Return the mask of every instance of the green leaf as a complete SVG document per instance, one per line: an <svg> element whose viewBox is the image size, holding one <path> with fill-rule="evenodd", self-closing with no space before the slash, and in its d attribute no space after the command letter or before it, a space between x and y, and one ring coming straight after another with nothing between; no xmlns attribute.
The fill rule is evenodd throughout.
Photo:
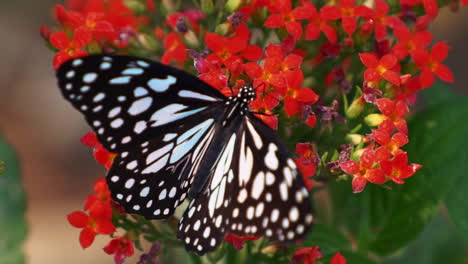
<svg viewBox="0 0 468 264"><path fill-rule="evenodd" d="M466 245L463 244L463 242L450 223L447 218L440 214L433 218L433 219L421 235L407 247L405 251L386 260L383 264L406 264L421 263L434 264L457 263L464 263Z"/></svg>
<svg viewBox="0 0 468 264"><path fill-rule="evenodd" d="M465 171L465 175L460 174L455 183L446 200L446 206L451 219L460 233L464 240L468 242L468 205L467 201L468 185L468 179ZM464 151L460 151L460 158L464 160L466 165L468 162L468 153L465 149Z"/></svg>
<svg viewBox="0 0 468 264"><path fill-rule="evenodd" d="M458 99L460 95L456 93L457 92L444 85L438 84L436 84L426 89L424 89L422 93L426 103L431 106L447 102Z"/></svg>
<svg viewBox="0 0 468 264"><path fill-rule="evenodd" d="M0 136L0 158L4 163L5 171L0 176L0 230L2 230L0 242L0 263L5 264L17 264L25 262L23 250L23 244L27 231L27 227L25 217L26 204L24 191L21 182L19 166L16 156L12 148Z"/></svg>
<svg viewBox="0 0 468 264"><path fill-rule="evenodd" d="M326 226L322 224L316 224L312 227L312 231L306 240L301 243L301 247L319 246L321 251L325 255L335 253L338 251L351 249L350 243L342 233L335 229Z"/></svg>
<svg viewBox="0 0 468 264"><path fill-rule="evenodd" d="M461 147L468 134L468 124L464 121L468 115L468 100L462 99L445 104L437 105L420 114L409 124L410 140L408 147L408 153L410 162L422 164L423 168L411 178L406 180L406 184L396 189L401 189L401 193L391 208L387 208L389 215L381 231L371 246L371 250L380 255L388 255L403 247L418 237L435 214L441 203L446 197L457 178L465 174L468 169L468 162L466 158L468 149L465 147Z"/></svg>

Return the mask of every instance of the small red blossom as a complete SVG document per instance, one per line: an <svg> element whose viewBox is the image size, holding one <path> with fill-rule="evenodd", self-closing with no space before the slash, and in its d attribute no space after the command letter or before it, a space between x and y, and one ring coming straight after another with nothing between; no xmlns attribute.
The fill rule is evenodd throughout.
<svg viewBox="0 0 468 264"><path fill-rule="evenodd" d="M239 236L232 233L228 233L225 237L225 241L232 244L235 249L237 250L241 250L243 247L246 241L252 241L257 240L261 237L259 236Z"/></svg>
<svg viewBox="0 0 468 264"><path fill-rule="evenodd" d="M329 42L334 43L337 41L337 34L334 28L328 24L331 20L339 18L340 14L339 8L335 7L329 7L332 8L328 11L328 15L323 12L322 11L318 12L314 4L310 2L304 2L304 7L306 7L310 13L308 18L309 22L305 29L306 33L305 38L308 40L315 40L319 38L321 31L327 37Z"/></svg>
<svg viewBox="0 0 468 264"><path fill-rule="evenodd" d="M105 168L109 170L111 168L113 161L117 154L107 151L104 147L98 140L96 134L92 132L89 132L83 136L80 140L83 144L90 147L94 147L93 151L93 155L96 161L101 164L105 166Z"/></svg>
<svg viewBox="0 0 468 264"><path fill-rule="evenodd" d="M252 62L244 64L245 71L254 81L253 85L256 87L264 86L267 88L271 86L278 91L285 88L286 82L284 75L285 71L299 67L304 59L300 56L292 53L286 55L281 46L279 45L269 45L266 50L266 57L264 60L263 67L256 63Z"/></svg>
<svg viewBox="0 0 468 264"><path fill-rule="evenodd" d="M186 50L186 46L180 37L174 32L170 32L165 38L163 42L163 43L165 50L163 56L162 54L161 62L165 64L169 64L174 60L180 66L182 66L184 62L188 59L187 51Z"/></svg>
<svg viewBox="0 0 468 264"><path fill-rule="evenodd" d="M302 70L298 68L284 72L284 76L287 84L285 89L280 89L280 94L284 96L284 105L287 115L291 116L300 112L301 108L301 105L306 104L308 105L313 104L320 98L313 90L303 87L299 87L303 84L304 76Z"/></svg>
<svg viewBox="0 0 468 264"><path fill-rule="evenodd" d="M347 264L347 262L344 256L339 252L337 252L332 258L330 264Z"/></svg>
<svg viewBox="0 0 468 264"><path fill-rule="evenodd" d="M134 254L134 250L133 241L130 240L124 237L114 237L103 249L106 253L110 255L114 255L114 260L115 264L122 264L126 258L131 256Z"/></svg>
<svg viewBox="0 0 468 264"><path fill-rule="evenodd" d="M394 157L392 161L381 161L380 165L385 174L389 176L392 181L398 184L403 184L404 182L403 180L410 177L416 173L423 165L413 163L408 165L408 158L406 152L401 152Z"/></svg>
<svg viewBox="0 0 468 264"><path fill-rule="evenodd" d="M346 33L350 36L354 33L357 27L357 17L370 18L373 14L373 10L363 5L359 5L355 6L355 0L339 0L340 16L343 28ZM324 6L322 9L326 17L328 17L337 19L338 17L335 18L336 9L329 6Z"/></svg>
<svg viewBox="0 0 468 264"><path fill-rule="evenodd" d="M185 10L182 12L174 13L167 16L167 21L173 30L177 30L177 24L180 19L186 19L190 22L190 26L192 27L195 32L199 32L200 27L198 23L198 20L205 18L205 15L199 10Z"/></svg>
<svg viewBox="0 0 468 264"><path fill-rule="evenodd" d="M301 263L308 264L314 264L316 263L316 259L319 259L323 257L322 253L320 251L318 246L314 246L310 247L307 247L301 248L295 251L293 255L292 260L291 262L295 264Z"/></svg>
<svg viewBox="0 0 468 264"><path fill-rule="evenodd" d="M356 193L362 192L366 185L368 181L375 184L381 184L385 182L385 176L383 172L380 168L374 167L376 163L376 157L375 152L372 148L368 148L361 155L359 163L353 160L347 161L340 163L340 168L346 173L354 176L352 183L353 192Z"/></svg>
<svg viewBox="0 0 468 264"><path fill-rule="evenodd" d="M70 27L74 29L82 28L84 30L88 30L92 35L92 39L97 40L106 40L106 39L111 41L117 39L117 33L111 23L105 20L105 16L104 13L91 12L87 13L83 13L72 11L68 11L61 5L57 5L55 13L57 18L60 22L64 28Z"/></svg>
<svg viewBox="0 0 468 264"><path fill-rule="evenodd" d="M316 167L320 161L318 156L316 152L314 152L313 147L311 143L297 143L296 146L296 153L301 157L294 160L297 165L299 170L302 174L305 186L310 191L312 188L312 181L310 177L314 176L316 171Z"/></svg>
<svg viewBox="0 0 468 264"><path fill-rule="evenodd" d="M420 4L422 4L426 12L431 19L435 18L437 16L438 12L438 5L436 0L400 0L400 4L403 5L412 6L410 7Z"/></svg>
<svg viewBox="0 0 468 264"><path fill-rule="evenodd" d="M418 49L424 49L429 46L432 41L433 35L429 32L424 30L422 31L418 31L411 33L409 29L405 26L401 26L394 29L394 33L399 42L395 43L393 47L391 52L400 60L404 59L407 55Z"/></svg>
<svg viewBox="0 0 468 264"><path fill-rule="evenodd" d="M88 196L87 200L86 198L84 209L86 210L93 211L94 206L96 202L103 202L109 204L112 202L111 197L110 191L108 188L105 178L99 178L94 184L94 189L96 193Z"/></svg>
<svg viewBox="0 0 468 264"><path fill-rule="evenodd" d="M91 40L91 35L89 31L82 29L77 29L74 33L72 40L63 32L59 31L51 34L50 39L51 45L60 50L59 52L55 54L53 61L54 69L58 69L61 64L70 59L85 56L89 54L81 48L85 47Z"/></svg>
<svg viewBox="0 0 468 264"><path fill-rule="evenodd" d="M379 81L383 78L388 81L396 85L400 85L400 78L398 72L394 70L394 69L399 67L398 60L394 55L388 54L384 56L379 60L375 54L371 53L361 53L359 54L361 62L368 68L365 72L364 77L365 81L371 83L375 83Z"/></svg>
<svg viewBox="0 0 468 264"><path fill-rule="evenodd" d="M382 40L386 38L387 34L387 27L396 28L404 25L402 21L398 18L394 16L388 16L390 9L388 4L383 0L375 0L375 7L373 15L371 19L366 22L366 24L371 24L374 28L375 36L378 41ZM366 25L362 26L366 28Z"/></svg>
<svg viewBox="0 0 468 264"><path fill-rule="evenodd" d="M243 68L238 67L242 62L242 58L252 61L258 60L262 54L262 50L259 46L253 45L248 45L248 41L250 40L250 32L245 24L241 24L236 28L234 36L230 37L223 37L213 33L207 33L205 36L205 42L208 48L214 52L206 57L207 61L219 61L232 71L233 71L237 65L237 73Z"/></svg>
<svg viewBox="0 0 468 264"><path fill-rule="evenodd" d="M391 154L396 154L401 152L400 148L405 145L409 142L408 137L405 133L397 132L392 135L389 129L385 128L391 121L387 119L380 125L378 129L373 129L371 135L375 142L377 142L381 147L377 149L384 152L380 152L387 158L382 158L382 160L388 159ZM391 124L389 125L392 126L393 131L393 125ZM385 152L389 153L387 155Z"/></svg>
<svg viewBox="0 0 468 264"><path fill-rule="evenodd" d="M279 95L273 91L263 96L260 96L261 93L257 90L257 97L249 105L253 112L262 113L255 116L259 118L265 123L273 129L277 130L278 124L278 120L271 110L277 106L280 102Z"/></svg>
<svg viewBox="0 0 468 264"><path fill-rule="evenodd" d="M292 9L292 5L291 0L277 0L276 4L278 7L277 11L270 15L265 22L264 25L269 28L278 28L285 27L286 31L290 34L296 39L300 39L303 31L301 23L298 20L306 19L311 17L313 11L310 5L299 6L299 7Z"/></svg>
<svg viewBox="0 0 468 264"><path fill-rule="evenodd" d="M441 64L442 61L444 61L448 54L449 46L444 42L437 42L432 48L430 52L422 49L415 50L412 54L413 59L418 67L422 72L420 78L421 86L424 88L431 86L434 82L434 74L442 80L448 82L454 82L453 72L445 65Z"/></svg>
<svg viewBox="0 0 468 264"><path fill-rule="evenodd" d="M386 98L375 99L375 104L376 104L380 112L393 122L397 130L405 134L408 134L408 130L406 121L403 117L407 115L409 111L407 104L403 100L399 100L395 102L390 99Z"/></svg>
<svg viewBox="0 0 468 264"><path fill-rule="evenodd" d="M73 212L67 216L69 223L74 227L83 229L80 234L79 240L82 247L86 248L90 246L94 240L96 234L100 234L107 235L111 234L115 232L115 228L112 222L111 223L112 211L110 205L103 203L97 203L93 211L91 211L89 215L81 211L77 211Z"/></svg>

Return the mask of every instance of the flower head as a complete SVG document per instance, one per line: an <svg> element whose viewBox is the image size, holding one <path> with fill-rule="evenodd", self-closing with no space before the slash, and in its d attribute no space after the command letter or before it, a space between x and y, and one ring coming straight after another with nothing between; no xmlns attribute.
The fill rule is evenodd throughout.
<svg viewBox="0 0 468 264"><path fill-rule="evenodd" d="M106 253L110 255L114 255L114 258L115 264L122 264L125 259L126 258L131 256L135 253L134 252L133 242L127 238L123 237L114 237L103 249Z"/></svg>

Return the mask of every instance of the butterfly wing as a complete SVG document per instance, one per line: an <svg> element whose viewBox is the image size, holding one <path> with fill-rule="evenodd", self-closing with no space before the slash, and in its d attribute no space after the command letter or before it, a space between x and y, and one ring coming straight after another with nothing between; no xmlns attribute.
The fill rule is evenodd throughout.
<svg viewBox="0 0 468 264"><path fill-rule="evenodd" d="M151 219L166 219L184 199L194 179L195 175L215 133L216 125L224 108L222 103L226 98L216 90L193 76L173 68L149 60L126 56L108 56L94 55L71 60L63 64L57 72L58 82L64 97L83 114L96 133L101 143L109 150L118 153L107 176L107 180L113 199L123 206L126 212L139 214Z"/></svg>
<svg viewBox="0 0 468 264"><path fill-rule="evenodd" d="M239 118L238 129L227 132L226 144L211 171L210 180L202 193L192 201L180 221L179 226L178 237L184 241L187 250L202 254L214 250L223 241L225 233L233 233L238 235L259 236L264 236L272 240L284 243L296 241L304 237L311 225L312 221L311 206L308 192L304 186L301 176L294 162L288 153L286 147L281 144L274 131L250 113L246 118Z"/></svg>
<svg viewBox="0 0 468 264"><path fill-rule="evenodd" d="M210 146L217 129L215 118L206 118L201 115L190 118L190 125L186 124L169 128L161 135L140 144L131 150L122 152L114 161L113 165L108 174L107 180L113 199L125 208L126 212L142 215L148 219L164 219L173 214L177 206L183 202L194 180L198 170ZM211 116L215 116L215 107Z"/></svg>
<svg viewBox="0 0 468 264"><path fill-rule="evenodd" d="M149 60L127 56L111 56L93 55L67 61L57 71L58 83L64 97L78 110L84 115L88 123L96 132L100 142L109 150L113 152L119 152L130 149L134 146L150 139L155 135L163 133L167 128L182 125L187 117L206 112L210 106L225 101L226 97L196 77L171 67Z"/></svg>

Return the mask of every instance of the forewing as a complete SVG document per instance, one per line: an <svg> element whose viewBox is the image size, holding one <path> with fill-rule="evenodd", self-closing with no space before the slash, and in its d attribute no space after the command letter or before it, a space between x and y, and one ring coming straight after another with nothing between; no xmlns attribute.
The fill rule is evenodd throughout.
<svg viewBox="0 0 468 264"><path fill-rule="evenodd" d="M226 132L226 143L210 173L210 180L202 193L191 202L179 223L178 238L184 241L187 250L200 254L215 250L224 239L225 233L234 233L238 235L263 236L278 242L285 243L296 241L304 237L311 225L312 219L310 199L296 166L285 147L281 144L274 131L250 114L237 125L238 130Z"/></svg>
<svg viewBox="0 0 468 264"><path fill-rule="evenodd" d="M113 152L119 152L130 149L134 146L149 140L156 135L163 133L169 127L179 126L184 123L185 119L197 114L203 114L210 106L224 101L225 97L216 90L197 78L177 69L149 60L127 56L113 56L94 55L66 61L57 71L58 83L64 97L77 109L84 115L87 121L97 134L100 141L107 149Z"/></svg>

